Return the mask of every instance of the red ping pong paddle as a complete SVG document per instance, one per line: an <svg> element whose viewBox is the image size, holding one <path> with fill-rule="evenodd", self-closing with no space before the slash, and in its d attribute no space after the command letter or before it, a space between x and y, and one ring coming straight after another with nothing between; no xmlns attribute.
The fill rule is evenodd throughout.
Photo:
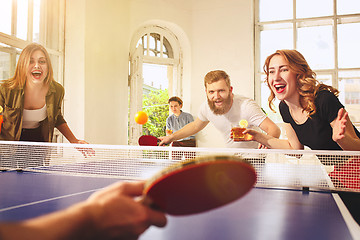
<svg viewBox="0 0 360 240"><path fill-rule="evenodd" d="M234 156L202 156L190 160L186 160L175 164L165 169L147 181L145 185L143 203L151 207L165 212L171 215L183 215L199 213L222 206L238 199L244 195L252 189L257 179L255 170L251 164L242 158Z"/></svg>
<svg viewBox="0 0 360 240"><path fill-rule="evenodd" d="M158 139L156 137L149 135L145 135L141 136L138 140L139 145L142 146L157 146L158 142Z"/></svg>

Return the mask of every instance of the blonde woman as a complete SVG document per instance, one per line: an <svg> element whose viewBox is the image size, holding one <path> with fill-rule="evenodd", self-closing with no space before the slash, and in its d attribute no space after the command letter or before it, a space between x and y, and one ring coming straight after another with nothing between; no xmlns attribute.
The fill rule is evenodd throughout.
<svg viewBox="0 0 360 240"><path fill-rule="evenodd" d="M0 85L0 104L3 108L3 123L0 136L0 140L24 141L51 142L53 137L53 131L55 127L65 136L70 143L86 143L85 141L77 139L72 132L65 121L61 112L61 106L64 95L64 88L54 80L52 67L49 55L44 47L36 43L32 43L24 48L19 58L14 76L7 80L3 80Z"/></svg>

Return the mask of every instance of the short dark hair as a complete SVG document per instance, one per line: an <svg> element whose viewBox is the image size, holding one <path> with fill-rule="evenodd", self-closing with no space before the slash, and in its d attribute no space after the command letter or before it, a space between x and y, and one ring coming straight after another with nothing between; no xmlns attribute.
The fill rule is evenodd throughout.
<svg viewBox="0 0 360 240"><path fill-rule="evenodd" d="M168 104L169 103L173 101L178 102L180 106L181 104L182 106L183 102L179 97L175 96L172 97L168 100Z"/></svg>

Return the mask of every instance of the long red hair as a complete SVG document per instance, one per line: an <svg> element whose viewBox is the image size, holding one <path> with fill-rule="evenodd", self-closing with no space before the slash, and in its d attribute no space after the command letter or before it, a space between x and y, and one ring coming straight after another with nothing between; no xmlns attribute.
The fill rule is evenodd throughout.
<svg viewBox="0 0 360 240"><path fill-rule="evenodd" d="M330 91L336 95L334 96L338 96L339 92L336 88L319 82L316 78L316 74L310 67L302 54L296 50L290 50L286 49L284 50L278 50L274 53L270 55L266 58L265 63L263 69L266 74L266 78L265 80L267 84L270 89L270 95L268 99L268 103L271 110L275 112L273 103L275 98L275 94L271 89L268 83L269 69L270 60L276 55L282 56L288 64L291 71L297 74L297 88L300 95L300 104L304 111L308 112L310 116L316 113L315 100L316 96L319 91L326 90Z"/></svg>

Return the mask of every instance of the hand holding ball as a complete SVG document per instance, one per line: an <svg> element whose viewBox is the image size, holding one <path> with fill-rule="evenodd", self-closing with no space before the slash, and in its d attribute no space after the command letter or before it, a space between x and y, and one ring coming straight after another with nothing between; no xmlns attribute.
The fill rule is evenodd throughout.
<svg viewBox="0 0 360 240"><path fill-rule="evenodd" d="M143 125L144 124L148 121L148 117L147 113L143 111L140 111L136 113L134 118L136 123Z"/></svg>

